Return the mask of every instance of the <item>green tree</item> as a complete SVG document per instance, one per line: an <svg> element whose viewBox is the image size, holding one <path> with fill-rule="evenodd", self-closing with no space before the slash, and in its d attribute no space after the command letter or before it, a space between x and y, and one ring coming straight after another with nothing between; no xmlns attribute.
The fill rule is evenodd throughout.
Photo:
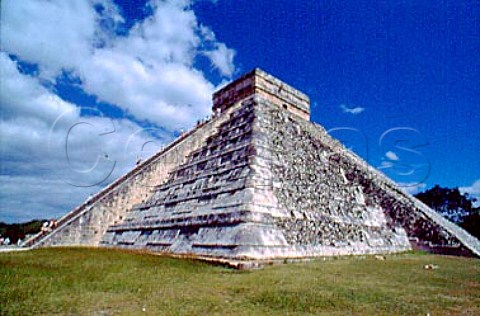
<svg viewBox="0 0 480 316"><path fill-rule="evenodd" d="M0 222L0 235L4 237L8 237L13 244L17 242L19 238L20 239L24 239L27 234L34 234L39 232L42 226L42 223L46 220L33 220L28 222L22 223L7 224L7 223Z"/></svg>
<svg viewBox="0 0 480 316"><path fill-rule="evenodd" d="M471 234L479 239L480 239L480 208L476 208L478 209L474 212L466 216L463 221L460 225L462 227L466 230Z"/></svg>
<svg viewBox="0 0 480 316"><path fill-rule="evenodd" d="M478 238L480 238L480 207L475 207L476 199L471 197L466 193L462 194L458 188L444 188L436 184L433 188L417 194L414 196L449 220L458 224Z"/></svg>

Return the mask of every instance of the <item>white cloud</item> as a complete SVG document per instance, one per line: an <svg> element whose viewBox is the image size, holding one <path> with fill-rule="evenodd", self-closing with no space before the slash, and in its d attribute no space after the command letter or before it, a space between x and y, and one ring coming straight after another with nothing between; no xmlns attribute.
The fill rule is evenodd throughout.
<svg viewBox="0 0 480 316"><path fill-rule="evenodd" d="M477 179L472 185L464 187L459 187L460 192L463 194L468 193L470 197L476 198L477 200L477 202L475 204L476 207L480 207L480 179Z"/></svg>
<svg viewBox="0 0 480 316"><path fill-rule="evenodd" d="M480 179L478 179L470 186L464 187L460 187L459 189L462 193L466 193L474 195L480 195Z"/></svg>
<svg viewBox="0 0 480 316"><path fill-rule="evenodd" d="M171 129L178 129L191 126L198 119L206 116L210 111L210 100L214 86L205 80L200 72L180 64L155 64L148 68L136 58L113 50L98 50L92 57L91 62L83 66L80 73L84 83L84 88L87 92L97 95L100 100L115 104L127 112L142 120L147 120L158 125Z"/></svg>
<svg viewBox="0 0 480 316"><path fill-rule="evenodd" d="M36 1L26 1L4 0L2 4L2 50L15 55L21 59L39 66L41 76L53 80L63 70L69 71L81 80L81 87L88 93L96 96L101 100L115 105L139 119L148 121L170 129L178 129L191 126L197 120L210 112L211 95L215 88L200 70L194 68L195 58L206 55L222 76L231 76L235 68L233 63L234 51L215 39L214 33L206 27L200 25L191 7L192 1L152 1L148 2L153 14L136 23L125 36L115 35L115 29L122 20L114 3L108 0ZM95 10L94 4L103 6L104 10Z"/></svg>
<svg viewBox="0 0 480 316"><path fill-rule="evenodd" d="M385 156L389 159L393 161L398 161L399 159L399 158L396 153L392 151L387 151L389 152L386 152Z"/></svg>
<svg viewBox="0 0 480 316"><path fill-rule="evenodd" d="M341 104L340 107L342 109L343 113L347 113L349 114L356 115L361 113L366 110L362 107L356 107L352 108L345 106L347 105Z"/></svg>
<svg viewBox="0 0 480 316"><path fill-rule="evenodd" d="M0 72L1 92L1 102L6 114L0 121L0 133L2 137L0 144L2 174L0 178L0 219L5 220L39 218L58 216L82 201L90 194L98 191L100 187L134 167L137 156L145 158L150 155L169 139L169 135L158 133L154 139L140 127L127 119L115 119L99 116L81 116L78 107L61 99L40 85L38 79L19 73L16 63L0 52L0 68L5 71ZM156 140L156 146L151 146L147 153L142 145ZM13 113L12 101L17 111Z"/></svg>
<svg viewBox="0 0 480 316"><path fill-rule="evenodd" d="M151 14L144 19L136 21L131 29L125 30L119 9L112 0L23 0L3 0L1 13L0 94L1 115L0 120L1 143L0 220L14 221L59 216L107 183L132 168L138 155L145 158L171 139L173 130L187 128L210 112L211 94L216 86L207 79L204 72L194 67L197 58L207 58L225 81L234 71L234 51L216 39L212 30L198 22L192 7L193 0L150 0L147 5ZM79 81L79 88L101 100L116 106L137 119L151 122L162 128L152 127L147 131L128 119L112 119L98 112L94 116L82 114L80 105L65 101L43 82L54 83L63 72ZM38 73L21 73L14 58L38 67Z"/></svg>
<svg viewBox="0 0 480 316"><path fill-rule="evenodd" d="M208 51L204 54L209 57L210 57L212 64L217 67L224 76L231 77L234 71L233 59L235 55L235 51L231 49L227 48L226 44L220 43L216 43L216 49L212 51Z"/></svg>
<svg viewBox="0 0 480 316"><path fill-rule="evenodd" d="M412 195L416 194L425 189L426 188L426 184L424 183L410 182L412 183L397 183L397 186L402 190Z"/></svg>
<svg viewBox="0 0 480 316"><path fill-rule="evenodd" d="M2 2L1 29L1 42L2 50L18 56L22 59L39 65L44 75L50 77L57 75L61 69L73 69L90 55L94 42L96 30L96 13L91 3L83 0L55 1L27 1L5 0Z"/></svg>
<svg viewBox="0 0 480 316"><path fill-rule="evenodd" d="M75 205L80 204L88 196L89 192L79 192L87 190L76 187L66 185L62 179L44 179L40 182L38 177L34 176L22 176L0 175L0 197L2 201L2 206L0 209L0 217L2 221L13 222L20 222L35 219L55 218L64 215L68 209ZM98 190L98 187L93 187L89 190ZM25 197L27 191L29 194L28 198Z"/></svg>
<svg viewBox="0 0 480 316"><path fill-rule="evenodd" d="M3 118L20 117L34 117L44 120L54 120L59 114L76 108L75 105L65 102L55 95L49 92L42 86L38 83L38 79L32 76L22 75L17 68L17 63L12 60L5 53L0 52L1 85L0 102L2 106L2 114Z"/></svg>
<svg viewBox="0 0 480 316"><path fill-rule="evenodd" d="M387 169L393 167L393 163L389 161L382 161L380 165L381 166L376 167L379 169Z"/></svg>

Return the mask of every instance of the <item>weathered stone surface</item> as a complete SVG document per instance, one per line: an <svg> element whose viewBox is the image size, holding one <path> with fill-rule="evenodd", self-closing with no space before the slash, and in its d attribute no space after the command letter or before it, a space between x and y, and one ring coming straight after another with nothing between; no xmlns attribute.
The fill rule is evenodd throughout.
<svg viewBox="0 0 480 316"><path fill-rule="evenodd" d="M480 248L478 240L434 212L411 196L397 188L393 182L367 164L326 133L322 127L309 121L308 97L261 71L256 70L214 94L215 117L192 130L166 149L145 162L94 198L59 221L58 227L50 234L38 237L30 242L35 246L70 245L77 244L150 250L169 253L227 258L232 260L253 259L298 258L331 255L387 253L408 250L412 247L436 251L480 256Z"/></svg>

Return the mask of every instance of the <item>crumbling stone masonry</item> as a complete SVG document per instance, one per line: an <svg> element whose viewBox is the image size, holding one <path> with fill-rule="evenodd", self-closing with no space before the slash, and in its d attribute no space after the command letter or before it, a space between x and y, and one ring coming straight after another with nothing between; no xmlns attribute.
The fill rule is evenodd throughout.
<svg viewBox="0 0 480 316"><path fill-rule="evenodd" d="M309 121L309 100L307 96L259 69L255 69L214 94L213 118L190 131L58 221L58 225L51 233L37 236L28 241L29 246L83 245L145 249L160 252L237 260L299 258L332 255L389 253L418 248L434 252L480 256L479 241L457 226L448 221L408 194L398 189L394 183L335 140L320 126Z"/></svg>

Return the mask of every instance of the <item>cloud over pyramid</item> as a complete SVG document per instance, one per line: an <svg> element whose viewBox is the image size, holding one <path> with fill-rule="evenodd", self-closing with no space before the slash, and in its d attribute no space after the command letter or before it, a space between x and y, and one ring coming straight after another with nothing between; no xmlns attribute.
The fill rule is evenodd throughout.
<svg viewBox="0 0 480 316"><path fill-rule="evenodd" d="M479 241L408 194L329 135L324 128L310 121L310 104L307 96L263 71L255 69L213 94L213 117L189 131L59 220L57 227L48 233L42 233L27 241L30 247L77 245L116 247L235 260L262 260L355 254L394 253L416 248L433 252L480 256Z"/></svg>

